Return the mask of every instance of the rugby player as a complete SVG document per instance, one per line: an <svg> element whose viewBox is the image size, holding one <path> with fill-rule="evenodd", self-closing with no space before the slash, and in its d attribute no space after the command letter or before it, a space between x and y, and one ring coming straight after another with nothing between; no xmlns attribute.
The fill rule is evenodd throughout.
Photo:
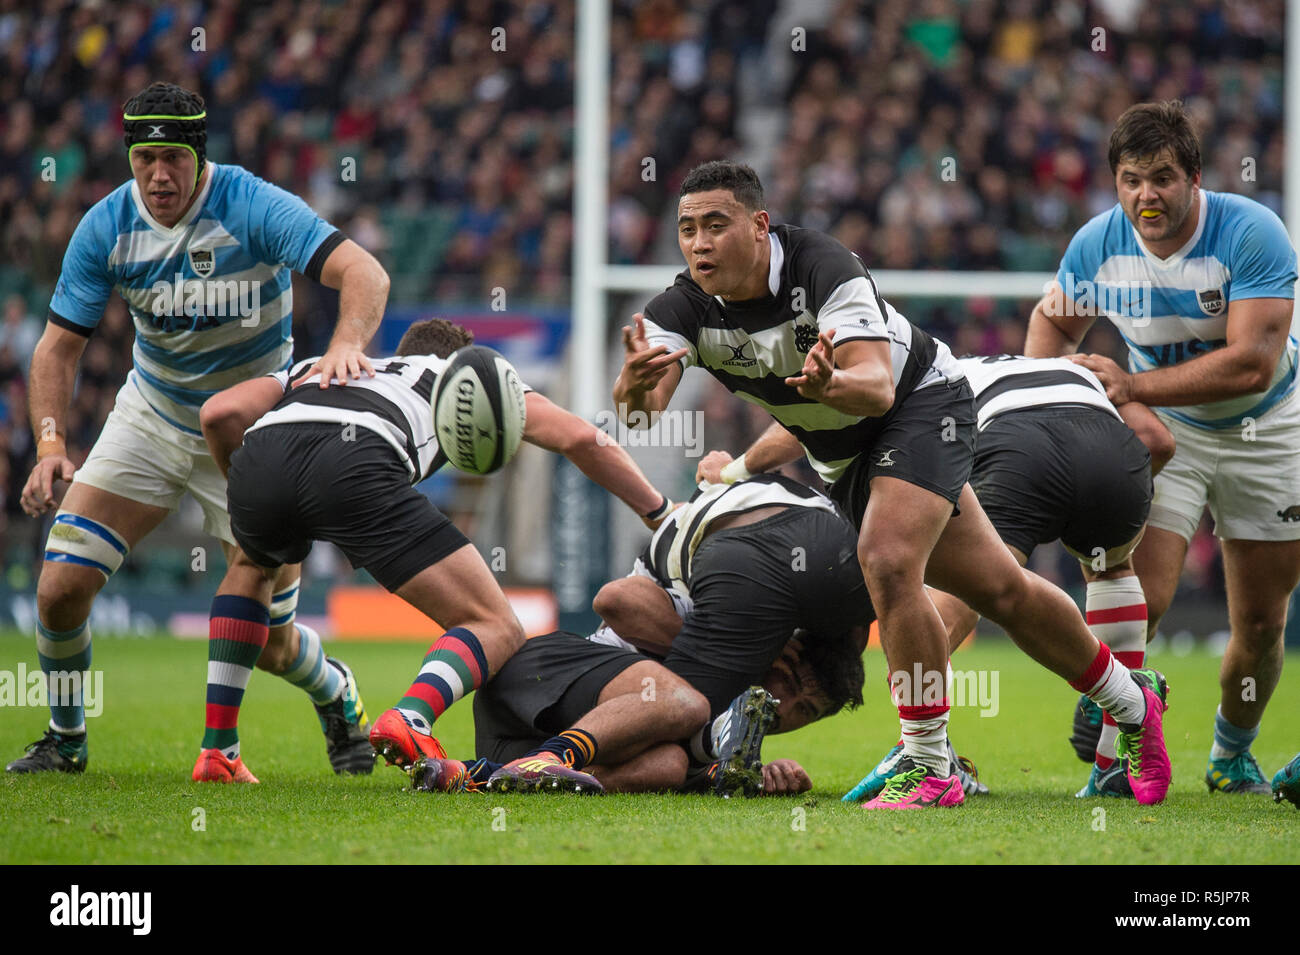
<svg viewBox="0 0 1300 955"><path fill-rule="evenodd" d="M1132 674L1092 635L1070 597L1020 566L995 534L968 485L976 419L970 388L946 346L914 326L884 301L860 260L829 236L787 225L770 227L758 178L750 168L726 161L706 163L688 173L679 193L679 246L689 267L624 330L625 362L614 387L614 400L625 422L634 411L653 417L666 408L686 366L700 364L732 391L763 408L795 435L836 500L860 530L857 558L880 620L882 640L898 681L904 754L885 789L865 808L897 809L961 804L947 748L946 637L943 622L925 592L926 583L955 594L1004 628L1022 648L1112 714L1143 759L1130 762L1131 782L1140 802L1163 800L1169 784L1169 765L1161 728L1164 706L1148 674ZM761 441L729 466L729 479L767 470L786 461L764 457ZM945 687L942 697L925 691L937 681Z"/></svg>
<svg viewBox="0 0 1300 955"><path fill-rule="evenodd" d="M476 760L428 759L413 766L414 788L446 792L563 790L593 793L662 791L688 788L721 794L783 794L807 791L812 784L807 772L792 759L761 763L761 745L765 734L788 732L861 702L862 662L866 631L855 629L803 646L804 633L792 638L759 687L744 690L718 719L728 731L709 763L692 772L692 760L683 742L702 735L714 736L706 700L667 666L629 647L603 644L561 631L532 638L474 698Z"/></svg>
<svg viewBox="0 0 1300 955"><path fill-rule="evenodd" d="M1200 144L1181 103L1174 101L1138 104L1121 115L1110 137L1108 158L1119 202L1081 227L1067 247L1055 283L1031 314L1025 351L1034 357L1072 355L1099 314L1108 318L1128 343L1128 370L1100 355L1072 356L1098 376L1116 406L1133 400L1152 407L1177 440L1177 453L1156 478L1147 533L1133 556L1148 602L1147 634L1154 633L1176 590L1189 543L1208 503L1222 547L1231 635L1220 670L1221 694L1205 776L1210 791L1265 794L1270 790L1250 750L1283 664L1283 633L1289 597L1300 578L1300 401L1296 396L1297 341L1290 333L1297 259L1281 221L1269 209L1245 197L1202 190Z"/></svg>
<svg viewBox="0 0 1300 955"><path fill-rule="evenodd" d="M1133 401L1116 410L1095 374L1065 359L1032 359L1022 356L1002 355L959 359L975 396L979 433L970 484L986 515L1022 567L1037 545L1059 540L1079 562L1086 584L1086 620L1093 633L1131 670L1144 666L1146 605L1141 583L1132 568L1131 555L1142 536L1151 500L1151 478L1174 454L1174 439L1150 410ZM1092 766L1091 778L1077 796L1133 797L1122 761L1116 757L1116 722L1098 711L1096 729L1085 734L1076 726L1075 746ZM951 651L974 628L979 615L950 594L932 590L931 597L949 630ZM844 799L854 802L882 788L902 750L899 744Z"/></svg>
<svg viewBox="0 0 1300 955"><path fill-rule="evenodd" d="M303 560L315 539L332 541L357 566L446 629L425 656L418 676L400 701L376 720L368 736L373 749L405 769L420 756L445 756L432 731L437 718L458 699L485 683L524 642L523 630L485 562L461 532L414 487L446 462L435 437L430 399L450 353L474 341L467 329L439 319L412 324L399 344L396 357L374 360L375 376L326 392L315 387L314 359L307 359L290 369L237 385L210 399L202 408L202 427L218 469L229 475L228 497L232 531L241 548L228 577L236 587L255 591L264 608L279 567ZM526 387L526 441L568 457L584 473L626 503L654 528L673 507L645 478L625 450L590 425ZM210 671L210 693L224 686L241 694L251 671Z"/></svg>
<svg viewBox="0 0 1300 955"><path fill-rule="evenodd" d="M56 508L38 584L37 652L50 689L51 720L46 734L6 768L9 772L84 771L88 756L80 680L62 694L60 674L80 676L91 664L90 608L96 595L132 549L190 493L203 509L205 530L220 540L229 562L235 547L226 512L226 489L200 433L199 408L218 389L289 366L292 349L291 268L339 292L339 319L327 352L314 369L323 388L371 372L363 350L382 317L389 283L380 264L297 198L237 167L207 161L205 111L202 97L172 84L156 82L124 104L124 128L133 178L94 205L81 221L67 248L45 330L32 358L30 412L39 458L22 492L21 504L28 515L40 516ZM364 710L349 669L324 655L317 634L293 623L298 568L290 567L275 583L271 614L225 580L211 621L210 668L259 666L304 689L315 703L335 771L369 772ZM79 360L113 290L123 296L136 327L133 369L84 465L78 470L66 446L66 422ZM209 725L195 779L253 779L239 759L238 738L221 720L229 698L208 696ZM58 481L72 482L60 506L56 495Z"/></svg>

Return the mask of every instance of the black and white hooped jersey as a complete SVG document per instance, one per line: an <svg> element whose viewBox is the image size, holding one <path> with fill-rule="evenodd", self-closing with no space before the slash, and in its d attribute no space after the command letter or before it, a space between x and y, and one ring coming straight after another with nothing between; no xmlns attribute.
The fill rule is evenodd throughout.
<svg viewBox="0 0 1300 955"><path fill-rule="evenodd" d="M970 384L976 400L979 430L983 430L991 420L1004 413L1030 408L1061 405L1092 405L1118 418L1119 414L1106 396L1105 388L1092 371L1065 358L1032 358L1014 355L1000 355L986 357L964 357L957 362L964 372Z"/></svg>
<svg viewBox="0 0 1300 955"><path fill-rule="evenodd" d="M320 375L315 375L298 384L250 428L249 432L269 425L303 423L336 423L342 426L353 425L378 434L396 450L410 473L412 484L418 483L438 469L447 459L440 452L434 428L431 400L437 379L449 361L435 356L413 355L371 360L376 375L352 379L344 387L333 384L324 390L319 387ZM316 357L306 359L272 376L284 387L320 359Z"/></svg>
<svg viewBox="0 0 1300 955"><path fill-rule="evenodd" d="M651 574L662 585L690 595L691 565L696 551L713 521L721 517L773 506L809 507L838 513L835 505L828 497L807 486L778 474L761 474L731 485L702 483L686 504L670 514L656 531L640 560Z"/></svg>
<svg viewBox="0 0 1300 955"><path fill-rule="evenodd" d="M889 340L897 406L910 392L962 377L948 347L911 323L884 300L871 276L858 257L829 235L788 225L776 225L770 230L769 296L745 302L727 302L706 293L683 270L670 288L654 298L643 311L649 345L690 349L682 364L702 366L737 396L763 408L799 438L813 467L828 484L838 479L857 455L868 448L882 427L882 419L848 415L800 394L783 379L798 375L820 331L833 332L836 346L854 340Z"/></svg>

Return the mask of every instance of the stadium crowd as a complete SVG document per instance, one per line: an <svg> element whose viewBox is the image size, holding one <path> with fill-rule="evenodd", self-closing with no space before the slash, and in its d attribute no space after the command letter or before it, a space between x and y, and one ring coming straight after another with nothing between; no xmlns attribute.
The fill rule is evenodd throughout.
<svg viewBox="0 0 1300 955"><path fill-rule="evenodd" d="M1114 116L1139 99L1183 97L1196 115L1206 145L1204 186L1248 194L1280 212L1282 0L1097 0L953 0L840 2L802 28L791 4L729 0L615 0L612 10L610 260L621 264L660 261L681 177L700 160L742 152L743 102L779 103L783 121L765 178L773 218L830 231L875 268L1053 270L1074 228L1115 201L1103 143ZM531 304L567 304L571 245L575 3L555 0L325 2L308 0L26 4L0 0L0 460L1 524L23 521L16 502L34 455L25 419L25 374L67 242L83 211L129 177L121 127L120 103L156 77L200 90L207 99L210 158L241 164L301 197L383 261L393 278L393 303L486 302L492 288L526 289ZM898 306L962 353L1020 351L1030 302L908 300ZM115 297L85 354L68 442L84 456L130 366L131 318ZM295 282L297 354L322 352L334 306L315 283ZM718 400L709 425L739 445L755 426L742 409ZM790 47L794 26L807 32L789 70L769 69L767 60ZM1100 327L1087 346L1118 356L1118 338ZM1212 587L1218 558L1197 562L1193 547L1192 574ZM761 89L741 90L742 77L756 77Z"/></svg>

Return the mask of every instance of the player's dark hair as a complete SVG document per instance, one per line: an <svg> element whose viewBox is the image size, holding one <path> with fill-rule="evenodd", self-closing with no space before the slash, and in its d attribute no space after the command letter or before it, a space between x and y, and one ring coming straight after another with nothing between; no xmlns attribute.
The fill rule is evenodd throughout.
<svg viewBox="0 0 1300 955"><path fill-rule="evenodd" d="M474 338L473 333L462 326L441 318L434 318L412 324L399 342L396 354L400 356L419 355L433 355L445 359L456 350L473 344Z"/></svg>
<svg viewBox="0 0 1300 955"><path fill-rule="evenodd" d="M812 634L805 640L801 655L801 662L807 665L823 694L829 698L831 707L822 717L833 715L846 707L851 710L863 704L862 689L865 680L859 627L855 626L839 632Z"/></svg>
<svg viewBox="0 0 1300 955"><path fill-rule="evenodd" d="M680 188L679 196L718 189L729 189L736 200L750 212L761 211L764 206L764 193L758 176L750 166L727 160L716 160L703 163L690 170Z"/></svg>
<svg viewBox="0 0 1300 955"><path fill-rule="evenodd" d="M1180 100L1136 104L1125 111L1118 120L1109 140L1108 160L1112 176L1116 173L1121 162L1128 160L1148 161L1167 149L1172 153L1177 163L1190 178L1201 170L1200 141Z"/></svg>

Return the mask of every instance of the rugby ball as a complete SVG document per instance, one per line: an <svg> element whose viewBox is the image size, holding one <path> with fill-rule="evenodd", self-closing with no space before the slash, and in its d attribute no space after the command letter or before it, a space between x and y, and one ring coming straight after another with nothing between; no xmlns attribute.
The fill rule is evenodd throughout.
<svg viewBox="0 0 1300 955"><path fill-rule="evenodd" d="M455 468L471 474L489 474L503 467L516 453L523 435L526 421L525 392L517 372L505 358L491 348L475 345L454 351L436 383L431 398L434 427L440 450Z"/></svg>

